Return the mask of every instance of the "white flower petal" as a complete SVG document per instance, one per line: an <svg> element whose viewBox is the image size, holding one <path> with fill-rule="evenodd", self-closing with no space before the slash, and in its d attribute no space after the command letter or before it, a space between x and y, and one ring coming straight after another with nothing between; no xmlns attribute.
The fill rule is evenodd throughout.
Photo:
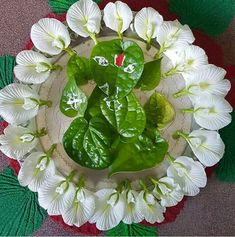
<svg viewBox="0 0 235 237"><path fill-rule="evenodd" d="M25 101L25 99L29 98L33 98L38 100L39 98L38 94L33 90L27 86L25 85L13 83L7 86L0 91L0 114L4 120L11 124L20 124L26 122L26 121L31 119L37 115L39 108L38 104L34 104L34 106L29 109L24 109Z"/></svg>
<svg viewBox="0 0 235 237"><path fill-rule="evenodd" d="M197 158L203 165L208 166L212 166L219 162L219 161L223 156L225 150L225 146L218 132L205 130L199 129L201 130L195 130L189 134L189 144L194 153ZM195 139L199 139L200 143L198 144L194 143Z"/></svg>
<svg viewBox="0 0 235 237"><path fill-rule="evenodd" d="M133 14L131 10L127 4L120 1L116 1L115 3L110 2L105 6L104 11L104 16L103 20L104 20L106 26L111 29L119 33L122 33L129 28L130 24L133 19Z"/></svg>
<svg viewBox="0 0 235 237"><path fill-rule="evenodd" d="M38 139L33 137L31 141L26 141L22 140L22 137L28 135L32 134L32 131L29 129L24 127L11 125L7 125L9 126L4 129L4 135L0 135L0 149L4 154L10 158L19 159L23 158L26 154L36 147L37 143L38 143Z"/></svg>
<svg viewBox="0 0 235 237"><path fill-rule="evenodd" d="M165 21L161 26L158 33L157 38L157 42L167 50L169 50L174 49L179 47L183 47L194 42L195 39L190 28L186 25L181 25L178 20L174 20L176 21Z"/></svg>
<svg viewBox="0 0 235 237"><path fill-rule="evenodd" d="M86 223L91 217L94 213L95 209L95 199L93 195L87 190L83 188L81 190L77 191L77 193L73 201L72 206L65 210L63 214L63 219L66 224L70 225L74 225L78 227L79 227ZM81 192L83 197L82 199L80 198L81 194Z"/></svg>
<svg viewBox="0 0 235 237"><path fill-rule="evenodd" d="M91 0L80 0L72 5L69 9L67 13L66 22L67 20L68 25L74 32L83 37L87 37L94 33L97 34L100 32L101 22L101 12L97 4Z"/></svg>
<svg viewBox="0 0 235 237"><path fill-rule="evenodd" d="M17 79L25 83L29 84L33 83L34 84L39 84L45 81L49 76L50 75L51 61L43 55L41 53L35 52L31 50L26 50L21 52L16 56L16 61L18 65L17 64L14 68L14 73Z"/></svg>
<svg viewBox="0 0 235 237"><path fill-rule="evenodd" d="M33 25L31 29L31 38L36 48L43 52L47 53L51 55L55 55L60 54L62 50L68 47L71 41L68 30L64 24L57 20L52 18L43 18Z"/></svg>
<svg viewBox="0 0 235 237"><path fill-rule="evenodd" d="M194 115L195 120L197 124L204 128L213 130L217 130L222 128L228 125L231 121L231 116L232 115L228 114L232 112L232 107L224 98L219 96L212 95L210 96L204 96L200 97L195 101L194 110L195 110Z"/></svg>
<svg viewBox="0 0 235 237"><path fill-rule="evenodd" d="M141 191L138 196L137 200L137 204L136 204L139 211L140 212L141 212L144 217L146 221L152 224L157 223L155 222L161 223L164 219L164 215L162 214L166 211L165 207L163 207L156 201L154 197L151 193L145 194L145 191ZM149 199L154 199L149 202L148 201L146 198L147 195L149 195Z"/></svg>
<svg viewBox="0 0 235 237"><path fill-rule="evenodd" d="M153 38L156 38L157 34L159 28L163 22L163 19L161 15L154 9L150 7L146 8L144 8L139 11L136 15L134 20L134 24L135 30L139 37L145 40L149 41Z"/></svg>

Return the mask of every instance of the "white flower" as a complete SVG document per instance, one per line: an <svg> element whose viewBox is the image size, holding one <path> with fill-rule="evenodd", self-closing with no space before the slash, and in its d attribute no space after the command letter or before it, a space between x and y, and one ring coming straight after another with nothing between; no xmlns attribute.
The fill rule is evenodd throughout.
<svg viewBox="0 0 235 237"><path fill-rule="evenodd" d="M165 212L166 208L161 206L152 193L148 192L143 190L143 191L140 192L137 198L137 203L136 203L138 211L143 215L145 220L150 223L153 224L157 222L160 223L164 220L164 216L163 213Z"/></svg>
<svg viewBox="0 0 235 237"><path fill-rule="evenodd" d="M71 226L74 225L78 227L82 226L84 224L91 218L94 213L95 209L95 198L92 194L91 192L84 188L80 188L82 189L77 189L72 205L67 207L65 211L62 215L65 223Z"/></svg>
<svg viewBox="0 0 235 237"><path fill-rule="evenodd" d="M171 162L171 163L167 170L167 175L168 177L172 177L180 186L185 195L191 196L195 196L200 192L199 188L204 187L206 186L207 178L204 168L199 161L195 161L191 158L185 156L181 156L172 161Z"/></svg>
<svg viewBox="0 0 235 237"><path fill-rule="evenodd" d="M231 115L228 113L231 113L233 109L231 105L222 97L213 95L209 96L202 96L196 99L194 105L194 109L188 109L190 110L184 109L181 111L185 112L192 112L194 116L194 118L197 124L204 128L212 130L217 130L222 128L228 125L231 121Z"/></svg>
<svg viewBox="0 0 235 237"><path fill-rule="evenodd" d="M64 24L57 20L52 18L43 18L33 25L31 29L31 38L36 48L45 53L47 53L51 55L57 55L61 53L62 51L68 47L71 41L68 30Z"/></svg>
<svg viewBox="0 0 235 237"><path fill-rule="evenodd" d="M66 18L68 25L74 32L83 37L87 37L100 32L101 22L101 12L97 4L91 0L80 0L73 4L69 9L67 13L67 17Z"/></svg>
<svg viewBox="0 0 235 237"><path fill-rule="evenodd" d="M138 193L136 191L132 190L125 190L123 193L123 195L125 202L126 205L125 206L124 217L122 221L126 224L138 223L142 221L144 219L143 215L139 211L136 204L137 200Z"/></svg>
<svg viewBox="0 0 235 237"><path fill-rule="evenodd" d="M54 161L50 158L52 157L48 157L46 153L40 152L33 152L25 159L22 165L18 175L18 179L21 186L28 186L28 187L31 191L36 192L38 191L40 187L44 186L50 179L54 177L55 172L55 168Z"/></svg>
<svg viewBox="0 0 235 237"><path fill-rule="evenodd" d="M208 58L203 49L197 46L192 45L185 47L185 50L177 51L172 50L165 53L167 57L171 60L172 65L172 69L166 73L165 77L171 75L177 74L179 73L183 74L183 76L190 74L188 73L193 73L197 70L201 68L201 66L208 64Z"/></svg>
<svg viewBox="0 0 235 237"><path fill-rule="evenodd" d="M226 76L226 72L224 69L217 67L214 65L206 65L199 68L201 69L194 72L194 73L190 74L185 77L186 87L186 88L179 92L175 94L175 98L176 97L187 94L193 102L194 102L197 96L212 95L226 96L231 87L231 84L229 80L224 79L225 74Z"/></svg>
<svg viewBox="0 0 235 237"><path fill-rule="evenodd" d="M25 122L31 119L37 115L39 109L39 105L35 102L39 100L39 97L36 91L25 85L13 83L3 88L0 92L0 114L4 120L11 124L20 124ZM34 101L32 99L36 100Z"/></svg>
<svg viewBox="0 0 235 237"><path fill-rule="evenodd" d="M76 189L73 183L69 182L66 178L59 174L56 174L51 177L45 181L43 185L41 185L38 191L38 198L40 206L41 206L45 209L46 209L49 215L59 215L63 214L66 210L68 206L71 206L75 196L76 190Z"/></svg>
<svg viewBox="0 0 235 237"><path fill-rule="evenodd" d="M157 37L157 35L158 31L163 22L163 19L161 15L154 9L150 7L146 8L144 8L139 11L136 15L134 21L134 26L135 30L139 37L149 42L152 41L150 40Z"/></svg>
<svg viewBox="0 0 235 237"><path fill-rule="evenodd" d="M160 44L161 48L160 50L162 54L163 53L169 50L180 48L182 48L194 42L195 39L191 30L188 25L181 25L178 20L174 20L176 21L164 21L160 28L157 35L157 42Z"/></svg>
<svg viewBox="0 0 235 237"><path fill-rule="evenodd" d="M133 15L131 10L127 4L120 1L116 1L115 3L110 2L105 6L104 11L104 16L103 20L104 20L106 26L111 29L115 31L120 35L129 28L130 24L133 19Z"/></svg>
<svg viewBox="0 0 235 237"><path fill-rule="evenodd" d="M4 134L0 135L0 149L4 154L10 158L16 159L20 159L29 152L36 147L36 146L38 142L38 138L35 137L30 129L24 127L12 125L7 125L9 126L4 129Z"/></svg>
<svg viewBox="0 0 235 237"><path fill-rule="evenodd" d="M125 203L123 197L119 192L114 189L104 189L97 191L95 194L97 198L96 201L96 208L95 213L91 219L88 221L91 223L96 223L96 227L100 230L104 231L113 228L118 225L123 218L124 217Z"/></svg>
<svg viewBox="0 0 235 237"><path fill-rule="evenodd" d="M163 177L157 181L156 185L153 191L153 194L160 200L160 204L165 207L170 207L174 206L183 199L183 195L184 196L180 187L179 184L175 183L174 179L169 177Z"/></svg>
<svg viewBox="0 0 235 237"><path fill-rule="evenodd" d="M198 160L204 165L207 166L212 166L219 162L219 161L223 156L225 148L225 146L218 132L214 131L210 131L202 129L198 129L200 130L195 130L190 133L189 135L183 134L183 136L186 140L190 146Z"/></svg>
<svg viewBox="0 0 235 237"><path fill-rule="evenodd" d="M51 60L47 58L42 54L31 50L27 50L20 52L16 57L16 63L19 64L14 67L14 73L17 79L23 82L24 83L31 84L40 84L42 83L49 78L51 71L52 67Z"/></svg>

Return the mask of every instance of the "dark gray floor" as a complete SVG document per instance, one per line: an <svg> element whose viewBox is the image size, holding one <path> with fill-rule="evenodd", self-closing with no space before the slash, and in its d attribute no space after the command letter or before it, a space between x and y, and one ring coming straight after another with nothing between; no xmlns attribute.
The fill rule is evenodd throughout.
<svg viewBox="0 0 235 237"><path fill-rule="evenodd" d="M213 176L208 181L207 187L196 197L188 199L185 204L185 207L174 223L166 224L159 227L159 235L182 235L186 236L193 235L235 235L235 185L218 182ZM50 10L46 0L0 0L0 55L7 54L15 55L22 49L29 38L30 29L33 23L47 14ZM235 49L234 45L235 39L234 29L235 24L232 24L225 34L218 39L218 42L228 42L223 46L227 61L235 65L234 55ZM69 231L65 231L62 227L48 219L45 222L40 230L35 233L36 236L54 236L75 235ZM6 159L0 155L0 164L1 170L7 163ZM229 50L227 45L231 45Z"/></svg>

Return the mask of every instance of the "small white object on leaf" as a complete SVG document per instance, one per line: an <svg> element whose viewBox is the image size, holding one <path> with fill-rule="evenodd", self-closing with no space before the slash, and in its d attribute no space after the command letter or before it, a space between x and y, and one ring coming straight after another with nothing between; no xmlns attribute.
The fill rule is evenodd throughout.
<svg viewBox="0 0 235 237"><path fill-rule="evenodd" d="M120 1L116 1L115 3L110 2L105 6L104 11L104 15L103 19L105 23L106 26L114 31L116 31L120 37L122 34L122 33L128 29L133 19L133 14L130 8L127 4Z"/></svg>
<svg viewBox="0 0 235 237"><path fill-rule="evenodd" d="M40 84L47 80L49 78L51 71L52 67L51 60L43 55L41 53L30 50L25 50L21 52L16 56L16 63L19 64L14 67L14 73L17 79L24 83L29 84Z"/></svg>
<svg viewBox="0 0 235 237"><path fill-rule="evenodd" d="M195 39L191 30L188 25L181 25L179 21L175 20L176 21L164 21L159 30L157 36L157 41L160 45L161 47L159 51L158 56L161 57L163 53L167 52L169 50L173 50L182 49L186 46L193 43Z"/></svg>
<svg viewBox="0 0 235 237"><path fill-rule="evenodd" d="M84 188L80 188L76 190L76 193L71 206L67 206L65 210L62 215L65 223L71 226L74 225L78 227L82 226L84 224L93 216L95 209L95 198L93 194L91 192Z"/></svg>
<svg viewBox="0 0 235 237"><path fill-rule="evenodd" d="M150 7L145 8L141 9L136 15L134 21L134 26L135 30L139 37L145 40L149 43L150 43L152 39L157 37L157 34L159 29L163 22L163 19L161 15L154 9Z"/></svg>
<svg viewBox="0 0 235 237"><path fill-rule="evenodd" d="M194 196L198 194L200 190L199 188L205 187L207 182L207 177L204 168L200 162L196 161L193 160L193 159L186 156L181 156L172 161L171 159L170 165L167 170L167 176L173 178L180 186L185 195L192 196Z"/></svg>
<svg viewBox="0 0 235 237"><path fill-rule="evenodd" d="M144 218L144 217L140 211L138 209L136 204L137 202L138 192L137 192L133 190L126 190L122 192L125 202L125 209L124 214L123 223L128 224L137 223L141 222Z"/></svg>
<svg viewBox="0 0 235 237"><path fill-rule="evenodd" d="M31 191L36 192L38 191L40 187L44 186L49 180L53 178L56 171L55 165L53 159L52 161L51 157L48 157L46 153L40 152L33 152L25 159L22 165L18 175L18 178L20 185L24 186L28 186L28 187Z"/></svg>
<svg viewBox="0 0 235 237"><path fill-rule="evenodd" d="M179 92L175 94L175 97L183 95L188 95L192 101L193 103L197 97L200 96L209 95L213 95L226 96L231 87L231 84L229 80L223 78L226 74L226 72L223 68L217 67L214 65L209 64L204 66L200 67L200 70L195 71L194 73L190 74L185 77L186 87L186 88Z"/></svg>
<svg viewBox="0 0 235 237"><path fill-rule="evenodd" d="M70 37L67 27L62 23L58 20L51 18L43 18L33 25L31 29L31 38L33 43L37 49L45 53L47 53L51 55L57 55L59 54L70 45L71 40Z"/></svg>
<svg viewBox="0 0 235 237"><path fill-rule="evenodd" d="M24 127L12 125L8 125L4 130L4 134L0 135L0 149L4 154L10 158L17 159L21 159L29 152L35 148L38 142L38 138L35 137L30 129Z"/></svg>
<svg viewBox="0 0 235 237"><path fill-rule="evenodd" d="M91 0L80 0L73 4L69 9L67 13L66 22L67 20L68 25L74 32L83 37L87 37L91 36L92 37L100 32L101 24L101 12L97 4Z"/></svg>
<svg viewBox="0 0 235 237"><path fill-rule="evenodd" d="M163 213L165 212L166 208L160 205L155 196L151 193L147 191L143 190L139 193L139 194L137 198L137 208L139 212L143 215L145 220L150 223L153 224L157 222L157 223L161 223L164 219L164 217Z"/></svg>
<svg viewBox="0 0 235 237"><path fill-rule="evenodd" d="M31 119L37 115L39 108L39 104L35 101L39 101L39 97L36 91L25 85L14 83L3 88L0 92L0 116L6 121L11 124L20 124L26 122Z"/></svg>
<svg viewBox="0 0 235 237"><path fill-rule="evenodd" d="M168 177L164 177L160 179L155 183L155 189L154 187L153 193L158 200L160 200L160 204L165 207L170 207L174 206L183 199L183 195L184 196L180 187L178 183L175 182L173 178Z"/></svg>
<svg viewBox="0 0 235 237"><path fill-rule="evenodd" d="M189 45L191 46L187 46L184 50L179 51L171 50L166 52L165 55L171 60L172 66L172 67L169 71L165 73L164 77L180 73L184 76L193 73L197 70L202 66L208 64L208 58L205 52L202 48L199 47L194 45Z"/></svg>
<svg viewBox="0 0 235 237"><path fill-rule="evenodd" d="M222 128L228 125L231 121L231 116L230 114L233 110L232 106L222 97L220 96L211 95L209 96L204 96L198 97L195 101L194 105L194 109L185 109L181 110L184 112L188 112L193 113L194 118L197 124L202 127L208 129L213 130L217 130Z"/></svg>
<svg viewBox="0 0 235 237"><path fill-rule="evenodd" d="M95 193L96 197L96 208L95 213L91 219L88 221L91 223L96 223L96 227L100 230L104 231L113 228L118 225L123 218L124 216L125 206L125 202L123 197L117 190L113 189L101 189Z"/></svg>
<svg viewBox="0 0 235 237"><path fill-rule="evenodd" d="M38 191L38 198L40 206L41 206L45 209L46 209L49 215L60 215L64 213L67 209L68 206L71 206L75 196L76 190L74 184L60 174L56 174L51 177L45 181L43 185L41 185Z"/></svg>
<svg viewBox="0 0 235 237"><path fill-rule="evenodd" d="M198 129L200 130L195 130L185 137L186 140L189 144L192 150L197 158L203 165L208 166L212 166L219 162L219 161L223 156L225 150L225 146L218 132L214 131L210 131L202 129Z"/></svg>

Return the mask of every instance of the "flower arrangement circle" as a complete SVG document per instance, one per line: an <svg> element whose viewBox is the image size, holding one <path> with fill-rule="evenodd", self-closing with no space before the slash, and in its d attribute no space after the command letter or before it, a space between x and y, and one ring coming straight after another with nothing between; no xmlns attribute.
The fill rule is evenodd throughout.
<svg viewBox="0 0 235 237"><path fill-rule="evenodd" d="M66 20L69 28L58 20L47 18L42 19L32 26L30 35L36 50L26 50L19 53L16 58L15 75L18 81L3 88L0 92L0 114L9 124L0 137L0 150L12 159L17 159L21 165L18 180L22 186L27 186L34 192L38 192L39 203L51 215L62 215L64 222L69 225L81 226L87 222L94 223L99 230L108 230L118 225L121 221L127 224L138 223L144 220L152 224L163 221L166 208L174 206L183 199L184 195L195 196L200 192L199 188L205 187L207 179L204 168L215 165L223 156L225 147L218 130L228 125L231 121L232 107L224 98L230 89L230 83L225 78L225 70L210 64L203 49L193 44L195 38L187 25L182 25L177 21L164 21L161 15L153 8L147 7L134 14L126 4L119 1L107 4L102 14L97 4L90 0L80 0L72 5L68 11ZM124 179L114 187L107 187L93 191L86 187L86 174L78 173L75 169L68 174L59 171L53 155L58 144L51 144L50 148L46 151L38 144L41 138L47 135L47 128L35 129L29 121L34 119L42 106L51 107L53 103L40 97L37 87L50 80L54 72L60 73L62 66L56 64L55 56L65 52L70 56L67 66L67 82L62 92L59 107L62 114L73 119L63 135L63 147L70 158L80 166L100 171L108 168L110 178L119 173L134 173L137 177L139 171L147 170L164 163L165 174L158 178L151 175L147 178L138 178L138 188L134 188L132 180ZM191 157L185 154L175 157L169 151L169 143L162 135L162 131L177 118L175 110L169 100L157 90L160 83L165 80L164 87L178 80L183 81L184 86L170 96L176 100L187 95L191 102L191 107L185 108L183 103L180 112L193 117L195 124L190 132L176 130L172 135L174 139L182 139L187 142L193 153ZM92 39L94 43L89 59L80 55L70 46L74 40L74 34L76 39L80 37ZM105 27L117 33L117 37L112 36L111 40L100 41L98 36ZM146 42L146 50L156 50L154 58L146 63L143 51L138 42ZM136 95L136 90L150 93L143 107ZM82 88L90 82L96 83L89 97ZM130 31L127 37L126 31Z"/></svg>

